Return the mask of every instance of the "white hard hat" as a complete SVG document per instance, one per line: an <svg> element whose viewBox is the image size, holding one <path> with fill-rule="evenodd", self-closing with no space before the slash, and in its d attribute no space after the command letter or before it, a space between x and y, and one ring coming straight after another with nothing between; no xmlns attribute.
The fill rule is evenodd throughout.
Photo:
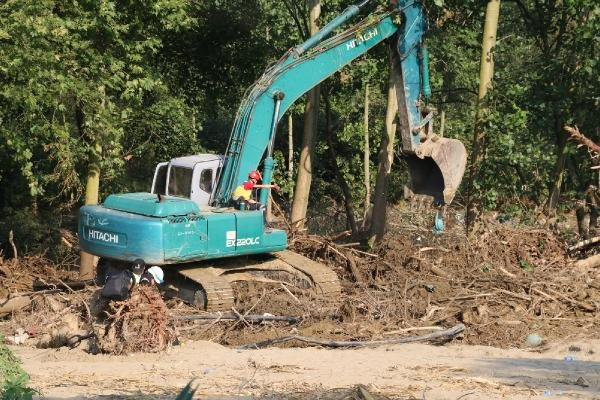
<svg viewBox="0 0 600 400"><path fill-rule="evenodd" d="M162 269L158 266L152 266L146 271L151 274L154 279L156 283L161 284L164 282L164 273Z"/></svg>

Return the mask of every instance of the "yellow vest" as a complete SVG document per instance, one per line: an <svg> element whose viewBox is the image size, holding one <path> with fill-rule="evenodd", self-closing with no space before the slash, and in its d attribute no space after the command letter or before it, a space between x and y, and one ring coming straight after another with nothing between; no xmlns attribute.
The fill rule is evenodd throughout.
<svg viewBox="0 0 600 400"><path fill-rule="evenodd" d="M247 190L244 188L244 184L243 184L241 185L240 185L234 190L232 198L235 200L239 199L241 197L248 202L251 198L252 190Z"/></svg>

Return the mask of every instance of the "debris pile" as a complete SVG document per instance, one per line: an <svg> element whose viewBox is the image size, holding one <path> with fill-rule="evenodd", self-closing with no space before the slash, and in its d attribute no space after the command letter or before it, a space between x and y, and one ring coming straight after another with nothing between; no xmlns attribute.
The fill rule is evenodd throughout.
<svg viewBox="0 0 600 400"><path fill-rule="evenodd" d="M0 254L0 318L7 316L20 311L30 309L32 304L32 297L37 293L33 283L38 283L43 285L47 282L62 282L76 276L74 272L67 270L64 265L58 266L41 256L26 256L10 260L6 260ZM57 286L48 285L53 287Z"/></svg>
<svg viewBox="0 0 600 400"><path fill-rule="evenodd" d="M596 331L600 326L596 316L600 308L600 271L596 269L575 268L569 261L565 243L551 230L519 226L513 222L502 223L490 218L478 234L467 237L459 215L450 217L450 228L442 235L433 234L430 220L415 220L419 214L395 209L390 217L390 231L380 247L371 251L339 244L325 238L297 236L295 245L298 250L321 258L334 265L346 283L346 299L340 310L340 320L347 325L345 332L353 332L352 325L362 325L364 335L376 337L429 327L433 330L463 322L467 326L464 341L474 344L485 344L504 347L524 345L527 334L537 332L545 338L558 338L570 333L579 335Z"/></svg>
<svg viewBox="0 0 600 400"><path fill-rule="evenodd" d="M156 287L150 286L136 286L132 291L130 298L126 300L109 302L107 308L104 312L106 316L105 325L96 330L100 351L115 354L124 354L136 352L157 352L165 349L176 341L174 326L169 321L168 310Z"/></svg>
<svg viewBox="0 0 600 400"><path fill-rule="evenodd" d="M551 229L521 225L514 221L500 221L494 215L484 220L477 234L466 236L461 212L449 210L446 219L446 231L439 236L432 231L433 213L395 208L389 214L389 231L383 243L371 250L345 232L330 236L290 234L292 249L330 266L339 276L343 286L342 301L334 304L309 291L284 283L235 282L236 302L230 314L204 315L198 309L169 299L170 313L155 287L136 287L128 301L110 303L100 300L98 287L86 287L76 292L68 285L58 293L51 290L36 292L31 281L41 279L62 281L53 265L40 259L21 258L16 268L4 261L0 270L0 285L8 290L34 290L29 312L12 312L12 318L0 324L0 333L15 335L21 327L31 336L46 339L47 344L64 343L71 346L93 334L97 351L119 354L143 351L160 351L176 341L175 329L192 339L206 339L237 346L282 337L307 337L339 342L356 341L382 341L439 332L462 323L466 328L460 339L467 343L504 347L528 345L527 337L535 337L541 343L571 335L579 337L592 336L600 329L600 268L586 267L570 261L564 239ZM80 320L67 333L60 324L67 314L76 314ZM39 326L53 327L48 336L34 330Z"/></svg>
<svg viewBox="0 0 600 400"><path fill-rule="evenodd" d="M33 282L57 282L61 280L68 280L76 278L76 272L68 271L62 266L58 266L42 256L27 255L17 259L7 260L0 256L0 299L8 296L9 293L22 292L27 292L33 290Z"/></svg>

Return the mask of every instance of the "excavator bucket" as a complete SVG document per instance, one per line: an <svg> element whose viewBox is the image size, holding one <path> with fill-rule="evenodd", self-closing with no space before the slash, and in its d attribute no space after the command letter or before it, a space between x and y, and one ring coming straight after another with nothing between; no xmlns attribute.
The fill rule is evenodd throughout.
<svg viewBox="0 0 600 400"><path fill-rule="evenodd" d="M436 204L447 204L451 203L462 180L466 166L467 155L463 143L455 139L435 137L426 141L420 145L417 153L408 155L406 157L410 175L410 180L406 187L409 195L414 194L431 196Z"/></svg>

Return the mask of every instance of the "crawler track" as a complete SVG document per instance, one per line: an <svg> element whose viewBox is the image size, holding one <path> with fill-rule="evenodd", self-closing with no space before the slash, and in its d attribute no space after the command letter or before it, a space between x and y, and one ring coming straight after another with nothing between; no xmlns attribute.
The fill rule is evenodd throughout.
<svg viewBox="0 0 600 400"><path fill-rule="evenodd" d="M273 253L268 257L264 255L253 257L241 257L216 261L212 263L193 268L180 269L179 273L200 285L203 299L196 299L195 303L210 312L227 311L234 305L234 293L230 282L243 281L253 281L267 283L277 283L282 282L307 288L313 289L316 294L325 298L332 302L338 302L341 292L341 285L335 272L325 265L288 250L279 252Z"/></svg>
<svg viewBox="0 0 600 400"><path fill-rule="evenodd" d="M338 300L341 293L341 287L339 279L336 273L324 264L319 263L292 251L286 250L272 254L277 258L296 269L307 275L310 279L316 292L321 295L332 298L332 300Z"/></svg>
<svg viewBox="0 0 600 400"><path fill-rule="evenodd" d="M234 303L234 295L233 290L229 282L212 268L208 267L199 267L179 270L179 273L199 284L205 297L202 302L206 311L215 312L230 310Z"/></svg>

